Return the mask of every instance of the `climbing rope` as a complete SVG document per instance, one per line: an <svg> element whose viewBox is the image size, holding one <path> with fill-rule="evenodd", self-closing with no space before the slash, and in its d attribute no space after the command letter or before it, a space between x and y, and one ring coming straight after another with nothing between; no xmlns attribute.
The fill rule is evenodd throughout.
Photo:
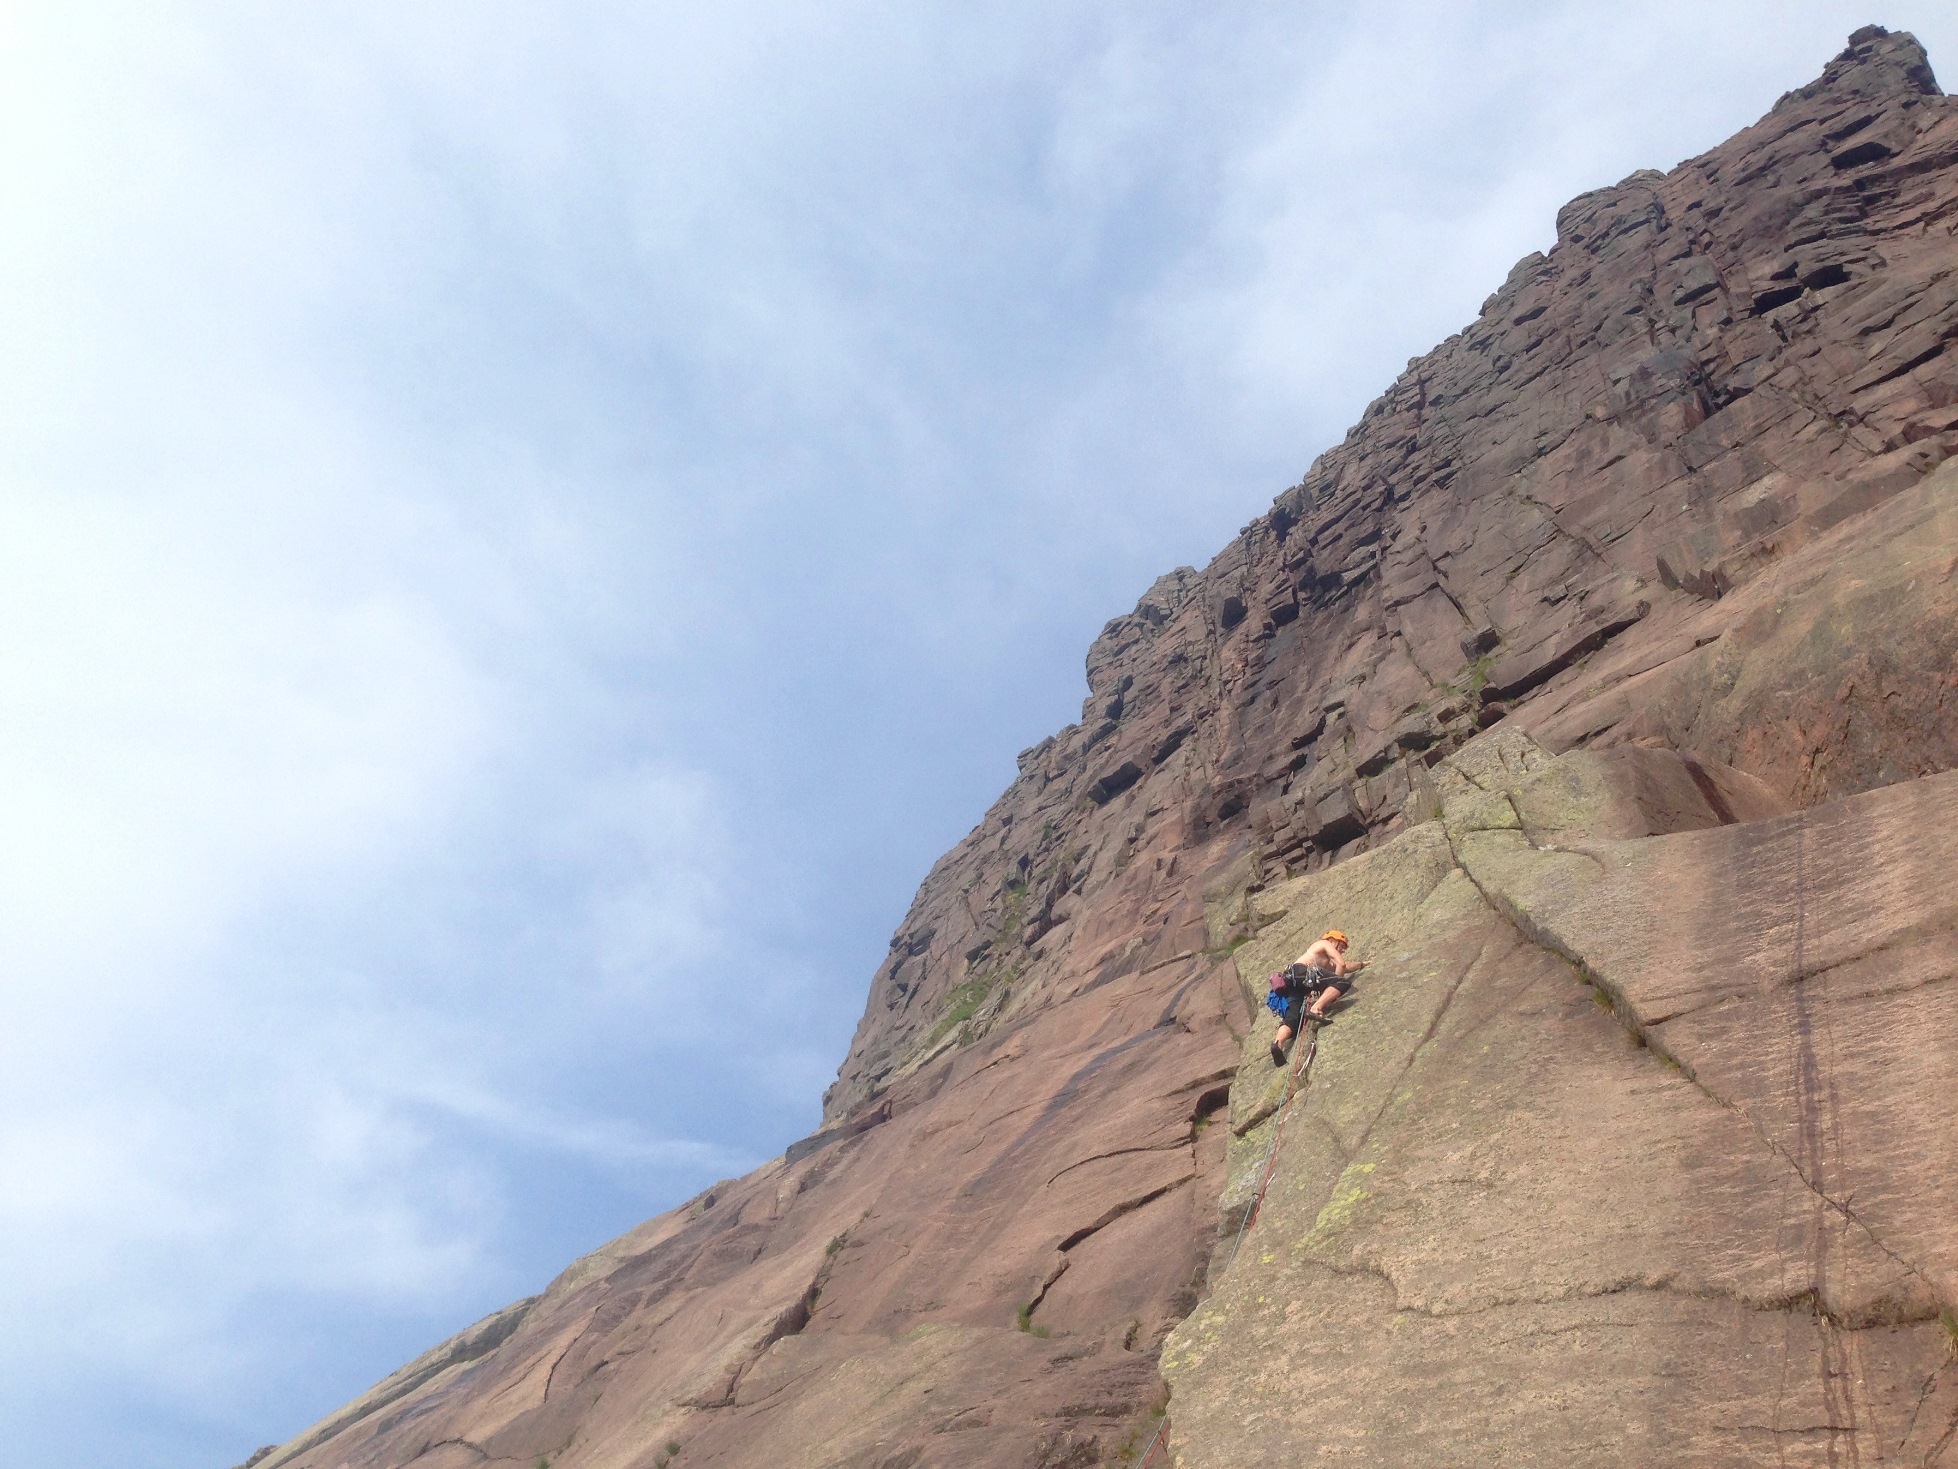
<svg viewBox="0 0 1958 1469"><path fill-rule="evenodd" d="M1275 1168L1280 1142L1289 1113L1315 1058L1319 1027L1313 1025L1309 1044L1296 1050L1289 1079L1286 1101L1281 1108L1269 1143L1252 1203L1246 1212L1224 1265L1225 1272L1231 1267L1245 1235L1260 1210Z"/></svg>
<svg viewBox="0 0 1958 1469"><path fill-rule="evenodd" d="M1319 1026L1312 1025L1309 1043L1296 1048L1288 1081L1287 1097L1279 1112L1261 1169L1259 1182L1252 1201L1243 1218L1224 1265L1224 1271L1230 1270L1247 1231L1260 1210L1274 1172L1285 1123L1316 1055ZM1158 1448L1165 1445L1171 1424L1166 1413L1158 1430L1136 1469L1146 1469Z"/></svg>

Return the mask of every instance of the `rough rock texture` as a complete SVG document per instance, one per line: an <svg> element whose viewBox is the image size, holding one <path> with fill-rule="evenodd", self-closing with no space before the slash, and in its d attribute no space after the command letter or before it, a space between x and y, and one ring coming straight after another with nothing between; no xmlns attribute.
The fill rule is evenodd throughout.
<svg viewBox="0 0 1958 1469"><path fill-rule="evenodd" d="M1171 572L1094 642L1081 721L1020 755L1020 778L926 880L892 945L815 1137L577 1263L546 1291L447 1343L264 1461L267 1466L527 1466L729 1465L1086 1465L1132 1458L1154 1432L1169 1373L1177 1462L1243 1465L1338 1453L1384 1463L1955 1462L1953 1185L1950 840L1958 736L1958 462L1958 215L1958 118L1913 39L1872 29L1760 123L1700 158L1581 197L1559 213L1557 246L1518 265L1470 327L1415 362L1347 435L1204 569ZM1332 919L1379 957L1290 1110L1263 1045L1262 974ZM1270 1197L1234 1263L1230 1252L1280 1116L1290 1118Z"/></svg>
<svg viewBox="0 0 1958 1469"><path fill-rule="evenodd" d="M1440 766L1441 816L1355 862L1267 889L1258 903L1283 916L1254 952L1277 963L1333 917L1365 933L1378 955L1292 1104L1264 1206L1214 1293L1172 1337L1162 1365L1173 1386L1175 1463L1194 1467L1339 1459L1364 1464L1958 1463L1958 1372L1950 1304L1958 1298L1958 1008L1957 772L1889 787L1808 810L1725 824L1727 773L1656 751L1550 754L1504 728ZM1240 1218L1256 1187L1287 1086L1263 1054L1269 1023L1249 1040L1234 1100L1229 1208Z"/></svg>
<svg viewBox="0 0 1958 1469"><path fill-rule="evenodd" d="M650 1465L675 1441L692 1463L900 1465L925 1442L933 1465L1084 1464L1131 1432L1137 1415L1162 1396L1153 1360L1164 1331L1196 1302L1220 1183L1225 1130L1205 1123L1222 1106L1239 1047L1218 1015L1238 999L1228 968L1198 957L1111 981L1091 996L1049 1006L991 1044L973 1046L894 1087L854 1123L644 1226L574 1265L540 1297L509 1309L404 1370L267 1461L272 1465L535 1464Z"/></svg>

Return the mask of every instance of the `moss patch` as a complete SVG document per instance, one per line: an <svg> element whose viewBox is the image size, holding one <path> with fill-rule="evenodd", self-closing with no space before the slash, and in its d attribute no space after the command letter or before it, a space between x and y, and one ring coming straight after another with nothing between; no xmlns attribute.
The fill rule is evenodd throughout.
<svg viewBox="0 0 1958 1469"><path fill-rule="evenodd" d="M927 1048L937 1043L954 1027L971 1018L991 992L993 981L989 976L968 981L954 989L948 997L946 1010L927 1039Z"/></svg>

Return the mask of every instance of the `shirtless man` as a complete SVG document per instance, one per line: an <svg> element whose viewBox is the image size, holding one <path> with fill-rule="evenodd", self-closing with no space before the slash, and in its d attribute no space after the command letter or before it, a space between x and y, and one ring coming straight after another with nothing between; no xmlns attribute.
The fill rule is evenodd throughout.
<svg viewBox="0 0 1958 1469"><path fill-rule="evenodd" d="M1287 1005L1271 1049L1273 1066L1283 1066L1286 1060L1285 1046L1293 1037L1303 1018L1329 1024L1327 1012L1350 986L1339 983L1366 967L1365 961L1350 961L1345 956L1349 941L1342 931L1334 929L1326 933L1300 956L1289 972L1301 974L1294 982L1292 999Z"/></svg>

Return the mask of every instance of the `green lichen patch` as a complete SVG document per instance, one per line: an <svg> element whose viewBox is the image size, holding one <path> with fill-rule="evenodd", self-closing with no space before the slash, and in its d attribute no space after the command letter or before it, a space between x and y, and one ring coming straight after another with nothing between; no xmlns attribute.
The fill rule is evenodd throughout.
<svg viewBox="0 0 1958 1469"><path fill-rule="evenodd" d="M956 1026L962 1024L975 1014L991 992L994 983L989 976L968 981L955 988L947 998L947 1008L926 1040L926 1048L934 1046Z"/></svg>
<svg viewBox="0 0 1958 1469"><path fill-rule="evenodd" d="M1368 1176L1375 1171L1375 1163L1353 1163L1343 1173L1331 1196L1320 1210L1311 1230L1300 1243L1300 1250L1310 1251L1327 1243L1350 1223L1359 1205L1371 1195L1371 1190L1365 1186Z"/></svg>

